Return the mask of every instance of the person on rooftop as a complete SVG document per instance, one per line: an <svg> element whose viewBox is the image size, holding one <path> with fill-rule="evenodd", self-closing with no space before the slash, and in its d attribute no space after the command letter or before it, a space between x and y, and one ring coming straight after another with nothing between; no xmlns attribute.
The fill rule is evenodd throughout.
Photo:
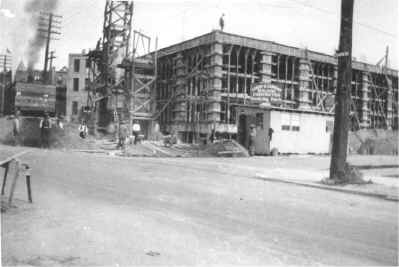
<svg viewBox="0 0 399 267"><path fill-rule="evenodd" d="M222 32L224 29L224 24L225 26L224 20L224 16L225 16L223 13L219 20L219 25L221 29Z"/></svg>

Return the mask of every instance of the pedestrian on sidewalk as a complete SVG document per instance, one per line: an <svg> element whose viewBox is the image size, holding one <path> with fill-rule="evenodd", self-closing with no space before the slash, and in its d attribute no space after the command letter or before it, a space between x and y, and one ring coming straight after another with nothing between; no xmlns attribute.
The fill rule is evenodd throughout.
<svg viewBox="0 0 399 267"><path fill-rule="evenodd" d="M134 138L134 145L136 145L138 141L139 135L141 131L141 129L140 125L137 120L134 120L133 127L132 125L132 130Z"/></svg>
<svg viewBox="0 0 399 267"><path fill-rule="evenodd" d="M39 125L41 132L41 148L48 148L50 147L49 140L50 136L51 122L48 113L45 113L44 118L42 118Z"/></svg>

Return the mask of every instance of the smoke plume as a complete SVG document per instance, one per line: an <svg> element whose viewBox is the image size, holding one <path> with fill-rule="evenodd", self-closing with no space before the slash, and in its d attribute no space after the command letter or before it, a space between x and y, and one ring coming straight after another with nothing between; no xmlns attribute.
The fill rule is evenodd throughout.
<svg viewBox="0 0 399 267"><path fill-rule="evenodd" d="M32 0L26 3L24 10L29 18L31 27L33 27L34 33L28 44L27 52L28 60L28 70L32 70L35 64L38 62L41 50L44 46L46 42L46 39L42 37L45 33L40 33L37 28L39 23L40 12L45 12L49 13L55 11L58 4L58 0ZM46 24L44 20L44 24Z"/></svg>

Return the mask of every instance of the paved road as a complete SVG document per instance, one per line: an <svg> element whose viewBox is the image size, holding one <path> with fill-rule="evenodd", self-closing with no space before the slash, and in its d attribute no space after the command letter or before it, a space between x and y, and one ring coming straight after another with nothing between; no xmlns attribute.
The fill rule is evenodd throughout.
<svg viewBox="0 0 399 267"><path fill-rule="evenodd" d="M19 184L16 204L19 208L10 210L2 216L2 262L6 265L111 265L157 264L174 265L218 265L241 264L262 265L301 264L354 265L398 265L398 203L371 198L251 179L254 174L234 171L196 159L174 159L138 158L124 159L70 152L33 150L26 158L34 166L33 178L34 205L21 201L26 198L23 186ZM240 164L240 159L234 159Z"/></svg>

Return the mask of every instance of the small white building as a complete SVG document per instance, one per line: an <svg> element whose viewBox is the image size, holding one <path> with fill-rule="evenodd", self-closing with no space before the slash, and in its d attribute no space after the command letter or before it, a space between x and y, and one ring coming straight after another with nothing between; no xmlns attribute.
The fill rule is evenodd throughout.
<svg viewBox="0 0 399 267"><path fill-rule="evenodd" d="M251 124L256 126L255 153L261 155L269 154L273 148L277 149L279 153L297 153L301 154L308 153L312 153L321 154L330 153L332 142L333 125L334 117L331 113L325 113L317 111L281 108L277 107L263 107L254 105L252 106L245 105L236 107L238 131L237 138L240 143L248 148L249 140L249 133Z"/></svg>

